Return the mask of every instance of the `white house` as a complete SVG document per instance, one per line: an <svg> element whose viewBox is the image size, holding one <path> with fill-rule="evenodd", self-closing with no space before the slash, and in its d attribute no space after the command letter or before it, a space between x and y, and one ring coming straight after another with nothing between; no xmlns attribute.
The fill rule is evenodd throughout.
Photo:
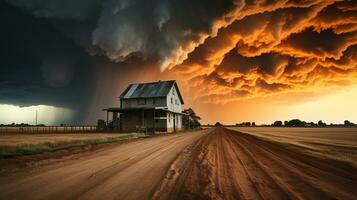
<svg viewBox="0 0 357 200"><path fill-rule="evenodd" d="M135 131L139 128L144 128L149 131L173 132L183 129L182 120L182 106L184 102L177 84L173 79L169 81L162 81L146 83L142 83L130 84L124 92L120 96L120 107L117 107L104 109L107 113L107 124L111 129L127 132ZM111 122L108 118L109 117L108 113L113 113Z"/></svg>

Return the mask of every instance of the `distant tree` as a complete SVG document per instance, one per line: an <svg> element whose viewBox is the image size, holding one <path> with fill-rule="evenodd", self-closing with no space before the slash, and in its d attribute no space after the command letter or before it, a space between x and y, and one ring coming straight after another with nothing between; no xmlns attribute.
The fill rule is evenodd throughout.
<svg viewBox="0 0 357 200"><path fill-rule="evenodd" d="M288 126L288 121L284 121L284 126Z"/></svg>
<svg viewBox="0 0 357 200"><path fill-rule="evenodd" d="M318 126L326 126L326 123L325 123L321 120L318 121Z"/></svg>
<svg viewBox="0 0 357 200"><path fill-rule="evenodd" d="M182 118L182 122L183 126L187 129L195 129L201 127L201 123L198 121L202 119L197 115L196 114L192 108L189 108L182 111L185 115Z"/></svg>
<svg viewBox="0 0 357 200"><path fill-rule="evenodd" d="M279 127L283 125L282 121L275 121L272 125L272 126Z"/></svg>
<svg viewBox="0 0 357 200"><path fill-rule="evenodd" d="M287 126L298 127L302 127L306 125L306 122L302 121L298 119L293 119L287 122Z"/></svg>
<svg viewBox="0 0 357 200"><path fill-rule="evenodd" d="M236 126L251 126L255 126L255 124L254 122L243 122L241 123L236 123ZM253 125L253 124L254 124L254 125Z"/></svg>
<svg viewBox="0 0 357 200"><path fill-rule="evenodd" d="M217 122L216 121L215 126L221 126L223 125L219 122Z"/></svg>
<svg viewBox="0 0 357 200"><path fill-rule="evenodd" d="M318 126L317 125L317 124L313 122L310 122L306 124L309 126L314 127Z"/></svg>
<svg viewBox="0 0 357 200"><path fill-rule="evenodd" d="M350 126L355 125L353 123L348 120L345 120L344 123L345 126Z"/></svg>

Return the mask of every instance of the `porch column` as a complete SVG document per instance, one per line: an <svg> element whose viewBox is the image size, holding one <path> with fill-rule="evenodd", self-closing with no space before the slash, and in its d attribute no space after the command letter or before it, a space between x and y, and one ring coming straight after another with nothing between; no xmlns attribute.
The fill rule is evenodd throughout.
<svg viewBox="0 0 357 200"><path fill-rule="evenodd" d="M156 121L155 116L155 109L154 107L153 114L153 133L155 133L155 125Z"/></svg>
<svg viewBox="0 0 357 200"><path fill-rule="evenodd" d="M108 125L108 117L109 119L108 113L108 109L106 112L106 125Z"/></svg>
<svg viewBox="0 0 357 200"><path fill-rule="evenodd" d="M145 122L144 109L142 109L142 126L145 126Z"/></svg>

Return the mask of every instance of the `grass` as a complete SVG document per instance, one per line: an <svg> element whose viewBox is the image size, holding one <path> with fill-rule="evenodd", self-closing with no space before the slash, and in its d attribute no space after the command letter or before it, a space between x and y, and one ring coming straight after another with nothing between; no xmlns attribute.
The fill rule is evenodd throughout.
<svg viewBox="0 0 357 200"><path fill-rule="evenodd" d="M280 143L290 148L293 148L304 152L313 156L332 159L347 162L357 166L357 128L306 128L276 127L231 127L231 129L254 135L269 140Z"/></svg>
<svg viewBox="0 0 357 200"><path fill-rule="evenodd" d="M83 147L89 145L94 145L124 141L140 138L151 137L147 135L134 133L124 134L99 134L92 133L88 134L25 134L14 134L0 135L0 159L12 158L17 156L30 155L46 152L52 152L71 148L76 147Z"/></svg>

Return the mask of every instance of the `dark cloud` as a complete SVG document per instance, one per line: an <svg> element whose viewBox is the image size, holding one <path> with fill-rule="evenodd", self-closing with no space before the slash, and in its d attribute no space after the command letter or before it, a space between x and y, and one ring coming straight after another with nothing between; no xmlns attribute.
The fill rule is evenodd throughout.
<svg viewBox="0 0 357 200"><path fill-rule="evenodd" d="M241 55L234 49L227 54L225 56L223 60L217 67L217 71L229 73L229 72L246 73L252 70L256 70L260 73L265 74L269 74L273 75L277 73L278 66L286 65L289 61L289 57L287 56L276 53L268 53L253 57L246 57Z"/></svg>
<svg viewBox="0 0 357 200"><path fill-rule="evenodd" d="M233 2L226 0L191 1L181 0L163 0L149 1L143 0L129 1L113 0L105 3L97 27L93 33L93 44L98 46L105 51L110 58L117 60L122 60L128 55L134 52L140 52L144 55L159 58L162 69L178 63L182 61L182 56L192 50L195 46L204 36L208 36L212 31L212 27L215 21L234 8Z"/></svg>
<svg viewBox="0 0 357 200"><path fill-rule="evenodd" d="M270 93L273 92L281 91L286 89L290 87L289 86L284 84L278 83L267 83L265 80L261 79L257 79L256 84L255 86L257 87L264 92Z"/></svg>
<svg viewBox="0 0 357 200"><path fill-rule="evenodd" d="M290 50L286 53L292 53L296 52L298 55L302 53L303 54L312 54L316 56L324 58L327 57L333 57L337 58L341 56L342 52L349 46L357 41L356 38L357 31L353 32L338 34L334 33L332 29L328 29L320 32L315 31L311 28L303 32L290 35L287 39L280 44L281 48L286 51L286 49Z"/></svg>
<svg viewBox="0 0 357 200"><path fill-rule="evenodd" d="M102 0L75 0L77 1L69 0L35 0L31 1L23 0L6 0L9 4L20 7L27 12L38 18L47 18L52 19L67 20L82 21L86 20L100 10Z"/></svg>
<svg viewBox="0 0 357 200"><path fill-rule="evenodd" d="M78 34L82 36L83 28L85 29L84 37L88 38L88 33L91 38L85 42L80 42L93 54L106 54L111 60L122 61L128 56L133 53L139 53L146 58L148 57L158 59L162 68L165 68L183 61L184 55L191 51L200 41L212 33L215 22L234 9L238 5L230 0L210 0L206 1L194 0L157 0L153 1L139 0L107 0L103 1L97 0L84 1L56 0L38 0L34 1L16 0L7 2L21 8L27 12L38 18L53 19L60 26L77 23L75 28L71 31L63 30L77 40L81 40ZM89 29L85 24L96 21L96 26Z"/></svg>
<svg viewBox="0 0 357 200"><path fill-rule="evenodd" d="M142 59L135 56L130 57L126 62L120 63L113 63L108 58L100 56L91 56L86 52L84 48L57 27L57 24L48 19L38 19L14 7L1 3L0 6L0 22L2 25L2 30L0 34L1 45L0 46L1 71L0 76L0 104L9 104L22 106L45 105L68 108L74 111L76 115L70 120L74 123L94 123L96 119L100 116L102 108L112 105L116 101L121 89L130 81L128 76L134 76L135 71L138 77L142 78L137 71L141 71L152 70L152 66L156 66L155 61L146 60L145 63ZM112 82L119 79L123 83Z"/></svg>
<svg viewBox="0 0 357 200"><path fill-rule="evenodd" d="M0 34L1 42L0 52L1 58L0 89L0 103L11 104L23 106L38 105L42 104L55 106L75 108L81 104L77 103L81 101L84 106L86 105L86 95L78 96L79 91L85 93L92 81L87 77L91 69L87 67L88 63L87 55L81 49L51 26L49 22L45 20L37 20L30 16L14 8L2 3L1 6L0 18L2 26L2 30ZM78 76L79 72L83 75Z"/></svg>

